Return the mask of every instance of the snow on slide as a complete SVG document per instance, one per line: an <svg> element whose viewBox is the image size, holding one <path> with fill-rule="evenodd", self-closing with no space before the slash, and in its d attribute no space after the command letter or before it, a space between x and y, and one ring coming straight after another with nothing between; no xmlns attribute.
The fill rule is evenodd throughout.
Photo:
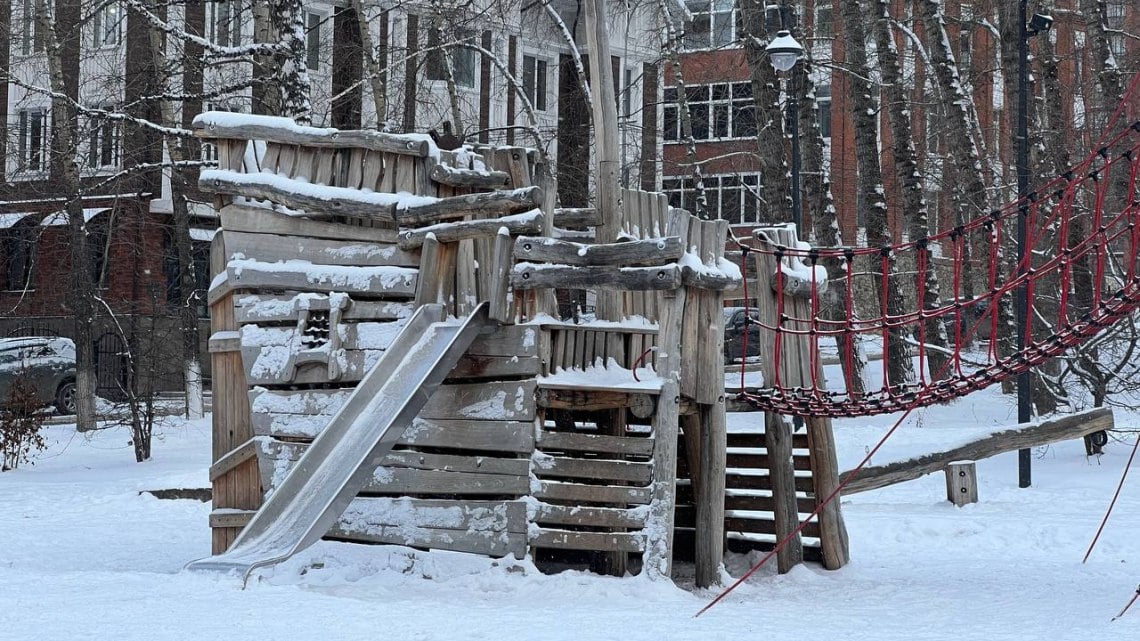
<svg viewBox="0 0 1140 641"><path fill-rule="evenodd" d="M426 305L417 310L375 366L369 371L325 430L318 437L225 553L189 563L186 569L240 572L244 579L255 569L285 560L319 540L337 520L374 471L374 467L387 454L488 321L488 305L483 302L466 320L445 324L442 305Z"/></svg>

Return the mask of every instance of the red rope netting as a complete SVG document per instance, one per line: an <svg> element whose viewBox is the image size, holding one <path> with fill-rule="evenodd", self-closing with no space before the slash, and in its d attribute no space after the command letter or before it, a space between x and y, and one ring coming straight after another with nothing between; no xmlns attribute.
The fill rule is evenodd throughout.
<svg viewBox="0 0 1140 641"><path fill-rule="evenodd" d="M1140 195L1140 120L1122 127L1117 124L1139 82L1134 80L1124 101L1110 120L1106 134L1087 158L1022 198L966 223L893 246L801 249L775 245L750 250L770 254L778 261L797 259L810 268L810 305L810 318L792 316L784 302L785 270L775 270L776 324L761 323L761 333L773 342L776 373L791 336L810 343L810 380L799 386L783 386L778 375L762 389L741 395L760 409L801 416L861 416L892 412L950 400L1012 377L1068 350L1140 307ZM816 377L820 347L842 337L871 337L883 347L883 379L859 392L850 378L856 340L835 341L847 384L839 390ZM844 314L824 317L817 266L838 260L845 278ZM1013 322L1002 315L1025 286L1030 304L1025 330L1026 344L1019 349L1012 339L1002 342L998 337L1014 335ZM912 380L891 381L887 373L892 350L906 349L916 367ZM939 305L922 306L929 271L935 269L952 271L949 287L942 286ZM893 289L917 293L913 310L890 313L886 302ZM855 291L878 290L876 317L858 317ZM945 346L934 345L927 327L931 318L943 321L949 335ZM1024 218L1027 232L1024 258L1017 262L1015 238L1019 218ZM946 363L933 376L926 373L934 352ZM989 337L988 346L976 341L978 334ZM908 271L891 268L905 264Z"/></svg>

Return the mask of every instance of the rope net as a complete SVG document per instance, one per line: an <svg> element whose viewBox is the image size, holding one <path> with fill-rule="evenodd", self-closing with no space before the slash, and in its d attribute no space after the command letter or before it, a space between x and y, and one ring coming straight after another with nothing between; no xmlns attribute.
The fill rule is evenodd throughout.
<svg viewBox="0 0 1140 641"><path fill-rule="evenodd" d="M751 249L777 264L802 267L774 269L775 321L759 323L764 341L770 341L774 380L741 396L762 410L801 416L867 416L944 402L1013 377L1062 354L1140 307L1140 195L1140 120L1121 124L1121 116L1138 87L1135 80L1090 156L1021 198L972 220L901 244L878 247L809 248L769 243ZM870 339L883 349L883 373L880 380L854 380L857 345ZM825 385L819 364L821 346L833 349L843 367L842 385ZM783 362L797 345L805 344L810 364L796 382L785 380ZM1025 343L1018 346L1013 309L1023 287L1030 303L1024 326ZM841 300L826 301L825 265L839 266ZM1025 251L1018 261L1017 230L1025 222ZM914 368L902 375L888 364L906 361ZM941 282L938 299L927 295L933 282ZM784 304L797 293L811 304ZM898 292L913 302L900 306Z"/></svg>

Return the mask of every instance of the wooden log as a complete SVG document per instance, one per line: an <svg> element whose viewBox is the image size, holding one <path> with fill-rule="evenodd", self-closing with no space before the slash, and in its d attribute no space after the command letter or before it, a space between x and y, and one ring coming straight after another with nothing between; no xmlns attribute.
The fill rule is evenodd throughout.
<svg viewBox="0 0 1140 641"><path fill-rule="evenodd" d="M553 505L539 502L533 507L532 522L545 525L564 525L598 527L611 527L640 528L645 526L645 508L615 508Z"/></svg>
<svg viewBox="0 0 1140 641"><path fill-rule="evenodd" d="M585 459L537 455L532 463L532 471L540 478L559 478L597 480L608 482L627 482L646 484L651 480L652 469L649 463L594 459Z"/></svg>
<svg viewBox="0 0 1140 641"><path fill-rule="evenodd" d="M686 292L682 289L663 295L660 308L657 363L660 375L665 379L652 425L655 448L653 458L654 467L653 498L648 521L649 536L644 557L644 570L648 576L666 579L671 577L676 489L677 446L680 409L680 361L681 321L685 310ZM688 216L677 213L670 218L666 234L684 238L688 236Z"/></svg>
<svg viewBox="0 0 1140 641"><path fill-rule="evenodd" d="M361 266L398 266L411 267L418 266L420 257L393 244L381 244L348 240L332 240L261 233L229 232L226 247L231 256L239 254L247 258L270 263L292 260L305 261L320 265Z"/></svg>
<svg viewBox="0 0 1140 641"><path fill-rule="evenodd" d="M978 491L976 465L974 461L955 461L947 464L945 471L945 476L947 492L947 500L959 507L972 503L978 502Z"/></svg>
<svg viewBox="0 0 1140 641"><path fill-rule="evenodd" d="M225 280L212 287L208 295L208 301L211 305L235 290L286 290L327 293L338 292L376 297L411 298L416 293L417 270L403 267L355 267L314 265L309 263L266 263L252 260L243 259L230 261Z"/></svg>
<svg viewBox="0 0 1140 641"><path fill-rule="evenodd" d="M516 235L540 232L544 222L544 217L541 211L536 209L519 214L488 219L450 222L401 231L398 242L401 248L412 249L422 246L424 240L429 234L435 235L438 241L442 243L481 238L489 238L498 234L505 227L510 235Z"/></svg>
<svg viewBox="0 0 1140 641"><path fill-rule="evenodd" d="M697 587L707 587L719 584L724 552L726 464L726 419L723 401L700 407L700 466L696 492L696 538L695 579Z"/></svg>
<svg viewBox="0 0 1140 641"><path fill-rule="evenodd" d="M637 405L645 406L647 399L643 398L646 394L615 391L592 390L582 389L559 389L542 387L538 389L536 401L539 407L550 409L560 409L580 411L598 411L625 408L631 408ZM648 397L648 403L653 403L652 397Z"/></svg>
<svg viewBox="0 0 1140 641"><path fill-rule="evenodd" d="M501 323L509 323L514 322L510 297L510 273L513 262L510 252L513 242L509 230L500 229L495 239L493 264L489 267L493 270L491 282L489 317Z"/></svg>
<svg viewBox="0 0 1140 641"><path fill-rule="evenodd" d="M925 475L943 470L950 462L960 460L981 460L1001 453L1041 446L1060 441L1081 438L1087 434L1114 428L1114 420L1111 408L1102 407L1033 424L1027 424L989 435L971 443L948 450L931 453L915 458L879 466L865 467L856 474L853 480L848 481L851 471L839 475L845 482L843 494L853 494L919 478Z"/></svg>
<svg viewBox="0 0 1140 641"><path fill-rule="evenodd" d="M653 487L591 485L544 480L538 480L536 488L530 493L536 498L547 501L561 501L577 503L625 504L642 505L649 504L653 497Z"/></svg>
<svg viewBox="0 0 1140 641"><path fill-rule="evenodd" d="M529 536L530 547L544 548L621 552L643 552L645 548L645 535L637 532L630 533L584 532L564 530L554 530L543 528L536 528Z"/></svg>
<svg viewBox="0 0 1140 641"><path fill-rule="evenodd" d="M817 501L821 502L833 494L839 483L837 456L831 419L826 417L809 417L805 418L810 456L810 468L812 472L813 492ZM839 497L837 496L821 509L818 518L820 529L820 543L824 567L830 570L836 570L846 565L849 560L849 538L841 510ZM797 469L799 457L795 457L792 462Z"/></svg>
<svg viewBox="0 0 1140 641"><path fill-rule="evenodd" d="M601 224L601 216L596 208L554 208L553 224L558 227L567 228L592 227Z"/></svg>
<svg viewBox="0 0 1140 641"><path fill-rule="evenodd" d="M416 226L475 215L485 218L490 217L498 217L534 209L541 206L543 197L541 188L535 187L527 187L513 190L470 194L437 199L433 202L413 203L396 208L395 217L398 223L405 226Z"/></svg>
<svg viewBox="0 0 1140 641"><path fill-rule="evenodd" d="M534 262L546 262L580 266L641 266L664 265L680 259L684 254L681 238L670 237L605 244L589 245L550 238L522 236L515 241L514 254L516 259Z"/></svg>
<svg viewBox="0 0 1140 641"><path fill-rule="evenodd" d="M393 134L375 131L357 130L343 130L302 126L287 118L256 115L237 115L227 112L205 112L195 117L191 127L195 137L206 139L226 138L231 139L256 140L289 145L301 145L313 147L352 147L390 153L423 157L429 154L431 143L425 136L417 134Z"/></svg>
<svg viewBox="0 0 1140 641"><path fill-rule="evenodd" d="M249 174L219 170L202 170L199 180L199 187L204 191L221 194L236 195L259 200L267 200L295 209L303 210L307 216L315 218L328 218L342 216L389 222L393 221L393 212L406 197L378 192L364 192L354 188L322 186L269 174Z"/></svg>
<svg viewBox="0 0 1140 641"><path fill-rule="evenodd" d="M210 337L208 343L208 349L209 353L240 352L241 346L241 340L240 333L236 331L219 331L213 333Z"/></svg>
<svg viewBox="0 0 1140 641"><path fill-rule="evenodd" d="M649 438L616 436L584 433L551 431L545 429L540 431L537 437L537 446L545 451L587 452L639 456L651 456L654 447L653 440Z"/></svg>
<svg viewBox="0 0 1140 641"><path fill-rule="evenodd" d="M529 453L534 447L533 425L529 422L513 421L471 421L423 419L417 418L399 439L397 445L416 447L450 448L491 452ZM312 439L325 429L332 417L327 415L273 414L256 412L252 415L255 434L292 439L304 438Z"/></svg>
<svg viewBox="0 0 1140 641"><path fill-rule="evenodd" d="M357 242L395 243L397 239L397 230L386 228L354 226L332 222L325 222L283 213L264 207L233 203L227 205L219 211L222 229L228 231L286 235L337 240L351 240Z"/></svg>
<svg viewBox="0 0 1140 641"><path fill-rule="evenodd" d="M443 245L431 235L425 239L422 247L418 286L415 293L415 304L417 308L425 305L439 302L442 286L443 272L440 267L443 251Z"/></svg>
<svg viewBox="0 0 1140 641"><path fill-rule="evenodd" d="M240 294L235 297L235 314L238 324L255 323L275 323L296 322L298 305L303 303L304 299L323 295L317 294ZM391 321L410 317L413 310L412 303L405 301L368 301L352 300L341 313L342 322L367 320L378 321Z"/></svg>
<svg viewBox="0 0 1140 641"><path fill-rule="evenodd" d="M680 267L675 264L665 266L616 268L608 267L578 267L566 265L548 265L528 263L518 263L511 273L511 286L517 289L555 288L560 289L583 289L594 288L614 290L675 290L681 286Z"/></svg>
<svg viewBox="0 0 1140 641"><path fill-rule="evenodd" d="M444 164L436 164L431 169L429 175L431 179L437 183L453 187L459 187L477 189L498 189L510 183L510 176L507 172L493 170L485 171L457 168Z"/></svg>

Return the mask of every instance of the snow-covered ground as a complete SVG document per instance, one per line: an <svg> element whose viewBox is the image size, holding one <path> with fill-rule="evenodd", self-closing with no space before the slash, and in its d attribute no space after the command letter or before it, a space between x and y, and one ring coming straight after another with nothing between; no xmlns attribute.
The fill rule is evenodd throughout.
<svg viewBox="0 0 1140 641"><path fill-rule="evenodd" d="M158 500L140 490L206 486L210 453L208 420L187 423L173 421L160 430L151 463L134 464L126 430L117 429L79 436L70 425L46 429L51 446L31 465L0 475L0 639L26 640L311 639L657 639L851 639L1140 640L1140 604L1124 619L1108 622L1132 596L1140 579L1140 472L1132 477L1091 560L1080 563L1127 460L1132 441L1111 443L1100 460L1087 460L1079 443L1066 443L1035 452L1033 488L1018 490L1015 453L979 462L980 503L959 509L947 503L941 475L849 497L842 502L851 540L852 564L836 573L808 565L780 577L767 567L701 618L692 618L716 593L667 584L570 572L544 577L526 562L497 561L465 555L323 542L282 566L264 572L245 589L233 578L180 571L184 563L209 554L208 504L187 500ZM888 460L1011 422L1011 402L988 390L951 405L916 412L875 460ZM843 466L854 465L894 421L888 416L836 424ZM733 429L746 428L759 414L731 415ZM1135 416L1117 413L1118 427L1140 427ZM733 557L729 569L739 576L751 559Z"/></svg>

